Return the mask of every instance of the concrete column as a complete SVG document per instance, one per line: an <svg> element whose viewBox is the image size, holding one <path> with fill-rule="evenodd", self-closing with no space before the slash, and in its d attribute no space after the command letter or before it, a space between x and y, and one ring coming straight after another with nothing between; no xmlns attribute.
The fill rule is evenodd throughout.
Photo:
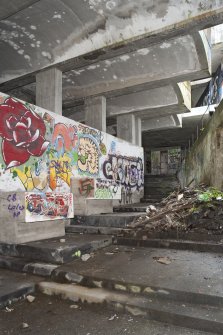
<svg viewBox="0 0 223 335"><path fill-rule="evenodd" d="M160 151L160 166L161 174L168 174L168 151Z"/></svg>
<svg viewBox="0 0 223 335"><path fill-rule="evenodd" d="M136 127L135 126L136 136L136 142L135 144L139 146L142 146L142 131L141 118L137 117L136 117L135 121Z"/></svg>
<svg viewBox="0 0 223 335"><path fill-rule="evenodd" d="M125 114L117 116L117 137L125 140L133 144L140 145L141 147L141 120L140 118L136 118L133 114Z"/></svg>
<svg viewBox="0 0 223 335"><path fill-rule="evenodd" d="M101 131L106 132L106 98L103 96L97 96L99 97L94 97L86 99L85 104L85 124L89 126L97 129Z"/></svg>
<svg viewBox="0 0 223 335"><path fill-rule="evenodd" d="M58 114L62 115L62 72L59 70L55 68L47 70L41 72L36 75L36 105L42 107Z"/></svg>

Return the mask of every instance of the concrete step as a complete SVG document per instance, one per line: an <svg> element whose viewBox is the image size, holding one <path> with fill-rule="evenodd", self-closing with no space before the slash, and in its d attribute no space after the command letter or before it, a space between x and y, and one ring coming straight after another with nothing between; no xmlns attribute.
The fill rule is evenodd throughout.
<svg viewBox="0 0 223 335"><path fill-rule="evenodd" d="M127 277L124 282L108 276L103 278L94 275L85 274L79 270L75 271L75 263L70 265L63 266L52 264L33 262L31 263L23 258L18 258L6 256L0 256L0 268L12 271L20 272L43 277L51 279L52 282L67 283L80 284L83 286L93 288L101 288L111 290L115 292L125 292L148 298L158 302L161 298L164 301L173 301L185 303L202 304L213 306L223 306L223 296L214 295L195 292L181 291L162 287L152 286L148 286L143 283L128 281ZM28 289L27 294L34 290L34 285L23 286ZM17 295L24 294L23 290L19 290ZM12 276L16 278L16 275Z"/></svg>
<svg viewBox="0 0 223 335"><path fill-rule="evenodd" d="M142 206L142 204L137 205L133 204L131 205L121 206L117 206L113 207L113 212L117 213L121 213L138 212L146 212L147 205L146 204Z"/></svg>
<svg viewBox="0 0 223 335"><path fill-rule="evenodd" d="M190 303L185 304L175 302L159 300L154 301L148 298L135 296L135 295L127 293L118 293L100 288L87 288L79 285L61 284L49 282L42 282L38 284L39 290L43 293L49 295L58 295L66 299L74 301L81 301L87 303L106 304L106 306L112 307L118 311L122 310L130 313L134 315L140 315L145 316L150 319L175 325L203 331L212 332L219 334L223 334L223 321L222 317L223 309L219 307L208 306L204 305L194 305Z"/></svg>
<svg viewBox="0 0 223 335"><path fill-rule="evenodd" d="M70 221L70 225L76 225L102 227L109 227L124 228L126 227L140 216L144 216L147 214L144 212L133 212L131 213L118 213L106 214L86 216L76 216L72 219Z"/></svg>
<svg viewBox="0 0 223 335"><path fill-rule="evenodd" d="M32 294L35 290L35 286L38 279L36 278L33 280L32 278L26 279L23 275L4 270L1 270L0 275L0 309L12 304L14 302L18 300L24 299L27 295Z"/></svg>
<svg viewBox="0 0 223 335"><path fill-rule="evenodd" d="M223 243L221 242L208 241L204 242L200 241L178 240L172 239L154 239L150 238L146 239L133 238L129 237L118 237L118 236L114 239L113 243L119 245L123 245L135 247L158 248L172 249L181 250L186 250L202 252L208 252L219 253L223 254Z"/></svg>
<svg viewBox="0 0 223 335"><path fill-rule="evenodd" d="M71 233L88 234L93 234L112 235L119 235L127 232L131 230L127 228L120 228L112 227L106 226L108 227L99 226L95 226L77 225L70 225L65 227L66 233L71 234Z"/></svg>
<svg viewBox="0 0 223 335"><path fill-rule="evenodd" d="M71 235L66 235L63 239L59 238L50 239L27 243L21 244L14 244L0 243L0 255L2 255L25 258L30 261L40 261L52 263L57 264L62 264L70 261L77 257L79 253L83 254L91 252L109 245L112 243L112 237L104 235L102 236L98 235L98 236L89 235L69 234Z"/></svg>
<svg viewBox="0 0 223 335"><path fill-rule="evenodd" d="M154 297L196 303L216 305L223 305L222 269L223 263L222 255L205 252L194 252L181 250L142 248L112 245L97 252L85 262L80 259L67 264L62 265L53 271L53 281L67 282L69 277L71 282L75 282L85 286L103 288L141 294L154 299ZM161 264L158 259L165 257L169 260L169 264Z"/></svg>
<svg viewBox="0 0 223 335"><path fill-rule="evenodd" d="M8 256L6 256L0 255L0 268L18 272L26 273L35 275L40 276L49 277L51 276L53 271L58 268L59 265L48 263L31 261L27 259L23 258Z"/></svg>

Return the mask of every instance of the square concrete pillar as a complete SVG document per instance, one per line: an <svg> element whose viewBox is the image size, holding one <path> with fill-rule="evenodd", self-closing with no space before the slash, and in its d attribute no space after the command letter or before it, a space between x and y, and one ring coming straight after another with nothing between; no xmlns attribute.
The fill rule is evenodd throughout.
<svg viewBox="0 0 223 335"><path fill-rule="evenodd" d="M36 105L44 108L48 110L56 113L62 115L62 72L55 68L51 68L53 69L46 70L36 74Z"/></svg>
<svg viewBox="0 0 223 335"><path fill-rule="evenodd" d="M103 95L98 97L94 97L86 99L85 104L85 124L89 126L97 129L101 131L106 132L106 99Z"/></svg>
<svg viewBox="0 0 223 335"><path fill-rule="evenodd" d="M132 114L123 114L125 115L121 115L117 116L117 137L125 140L133 144L136 144L136 119L134 115Z"/></svg>

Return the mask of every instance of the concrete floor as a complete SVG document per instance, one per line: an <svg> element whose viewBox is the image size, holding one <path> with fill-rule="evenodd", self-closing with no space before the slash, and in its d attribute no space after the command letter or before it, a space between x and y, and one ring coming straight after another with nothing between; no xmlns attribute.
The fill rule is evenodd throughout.
<svg viewBox="0 0 223 335"><path fill-rule="evenodd" d="M9 313L4 310L0 310L0 334L4 335L8 334L13 335L23 334L36 335L43 335L47 334L52 335L124 335L126 334L131 335L210 335L210 334L155 322L144 319L146 318L133 317L129 315L106 310L106 309L93 306L88 307L78 304L78 308L71 308L74 303L62 300L56 297L50 297L41 295L37 295L36 300L32 303L25 301L21 301L12 305L13 310ZM27 323L29 327L24 329L22 327L22 323Z"/></svg>

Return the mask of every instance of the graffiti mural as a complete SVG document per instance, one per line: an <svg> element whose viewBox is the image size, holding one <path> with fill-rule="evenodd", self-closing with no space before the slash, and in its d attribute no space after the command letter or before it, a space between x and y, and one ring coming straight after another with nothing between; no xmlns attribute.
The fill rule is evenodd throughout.
<svg viewBox="0 0 223 335"><path fill-rule="evenodd" d="M96 180L88 178L84 178L82 179L78 179L79 186L78 188L79 194L81 197L88 198L94 198L94 188L95 190L94 181Z"/></svg>
<svg viewBox="0 0 223 335"><path fill-rule="evenodd" d="M139 190L143 185L144 181L143 164L142 158L138 157L127 157L119 155L110 154L108 158L103 165L103 171L105 178L113 180L120 183L127 188L135 190Z"/></svg>
<svg viewBox="0 0 223 335"><path fill-rule="evenodd" d="M220 64L216 72L209 83L208 84L204 92L201 96L196 106L196 107L205 106L209 106L214 104L218 104L221 102L223 95L223 65L221 64Z"/></svg>
<svg viewBox="0 0 223 335"><path fill-rule="evenodd" d="M79 196L109 199L117 199L125 201L135 201L136 195L140 200L143 190L143 176L144 172L143 163L143 149L115 137L46 110L0 93L0 191L12 192L16 190L40 195L53 193L58 194L70 193L72 178L80 179L77 189ZM27 215L54 217L54 215L27 211Z"/></svg>
<svg viewBox="0 0 223 335"><path fill-rule="evenodd" d="M39 115L26 107L25 105L18 101L8 97L1 106L1 112L0 135L2 138L2 155L7 169L24 164L32 156L42 156L49 144L45 139L46 128L44 122Z"/></svg>
<svg viewBox="0 0 223 335"><path fill-rule="evenodd" d="M115 199L120 200L121 198L121 186L118 182L111 180L107 179L99 179L99 178L95 180L95 192L94 197L97 199Z"/></svg>
<svg viewBox="0 0 223 335"><path fill-rule="evenodd" d="M70 218L74 216L73 209L73 195L70 193L52 193L46 192L48 193L26 193L25 197L26 211L26 221L30 222L66 218Z"/></svg>
<svg viewBox="0 0 223 335"><path fill-rule="evenodd" d="M99 172L99 161L100 153L96 143L95 142L92 137L82 136L84 137L80 137L79 141L78 152L78 168L80 172L94 176L98 176Z"/></svg>

